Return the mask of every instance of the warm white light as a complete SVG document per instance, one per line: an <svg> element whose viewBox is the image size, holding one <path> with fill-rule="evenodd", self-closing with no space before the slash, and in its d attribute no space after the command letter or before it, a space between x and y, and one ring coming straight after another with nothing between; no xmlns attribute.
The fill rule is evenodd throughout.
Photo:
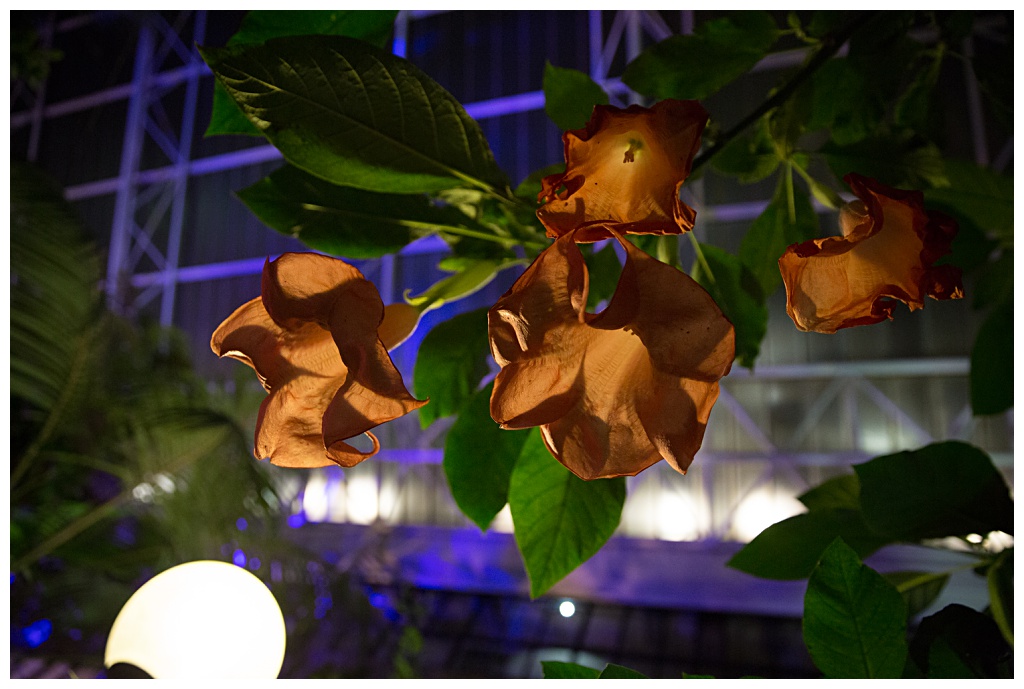
<svg viewBox="0 0 1024 689"><path fill-rule="evenodd" d="M563 617L567 618L573 616L575 612L575 606L573 602L569 600L564 600L559 606L559 612Z"/></svg>
<svg viewBox="0 0 1024 689"><path fill-rule="evenodd" d="M306 519L310 522L323 522L327 520L329 508L327 480L323 472L319 471L310 472L310 474L303 490L302 504Z"/></svg>
<svg viewBox="0 0 1024 689"><path fill-rule="evenodd" d="M509 505L506 504L497 514L491 524L488 530L499 533L513 533L514 526Z"/></svg>
<svg viewBox="0 0 1024 689"><path fill-rule="evenodd" d="M657 537L662 540L673 541L693 541L698 539L700 535L700 526L698 522L696 506L690 494L686 493L664 486L657 496L657 519L656 523Z"/></svg>
<svg viewBox="0 0 1024 689"><path fill-rule="evenodd" d="M984 537L978 534L970 534L965 537L967 541L973 544L979 544L984 541Z"/></svg>
<svg viewBox="0 0 1024 689"><path fill-rule="evenodd" d="M104 661L107 668L121 662L134 665L155 678L202 679L272 679L277 677L284 659L286 634L283 616L275 598L263 582L242 568L224 562L195 561L168 569L147 582L131 596L115 620L108 638Z"/></svg>
<svg viewBox="0 0 1024 689"><path fill-rule="evenodd" d="M367 525L373 523L378 515L378 489L375 476L367 474L350 474L347 481L347 498L348 518L351 523Z"/></svg>
<svg viewBox="0 0 1024 689"><path fill-rule="evenodd" d="M749 542L769 526L804 511L804 506L793 496L780 493L776 490L760 489L750 494L737 508L733 517L732 526L735 536L743 542Z"/></svg>

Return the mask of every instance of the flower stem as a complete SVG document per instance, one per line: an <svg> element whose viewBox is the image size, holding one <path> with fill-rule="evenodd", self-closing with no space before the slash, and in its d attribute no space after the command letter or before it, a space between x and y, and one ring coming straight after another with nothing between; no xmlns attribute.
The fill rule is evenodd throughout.
<svg viewBox="0 0 1024 689"><path fill-rule="evenodd" d="M712 271L701 249L700 244L692 232L686 232L687 235L695 251L697 261L701 269L707 277L709 282L712 286L716 286L716 282Z"/></svg>

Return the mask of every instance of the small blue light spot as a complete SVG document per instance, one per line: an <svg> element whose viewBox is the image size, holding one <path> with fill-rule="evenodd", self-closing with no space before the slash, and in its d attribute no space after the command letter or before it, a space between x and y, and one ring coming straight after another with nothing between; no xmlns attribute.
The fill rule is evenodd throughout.
<svg viewBox="0 0 1024 689"><path fill-rule="evenodd" d="M82 637L82 631L79 629L70 629L68 632L68 636L74 640L79 641Z"/></svg>
<svg viewBox="0 0 1024 689"><path fill-rule="evenodd" d="M240 549L236 549L233 554L233 560L234 564L240 567L245 567L247 558L244 552Z"/></svg>
<svg viewBox="0 0 1024 689"><path fill-rule="evenodd" d="M290 515L287 519L287 523L289 527L294 528L299 528L306 522L304 514L300 512Z"/></svg>
<svg viewBox="0 0 1024 689"><path fill-rule="evenodd" d="M382 593L372 593L369 597L369 601L372 606L377 608L384 609L390 607L390 603L387 595Z"/></svg>
<svg viewBox="0 0 1024 689"><path fill-rule="evenodd" d="M236 522L236 528L240 531L245 531L248 525L247 521L244 517L240 517Z"/></svg>
<svg viewBox="0 0 1024 689"><path fill-rule="evenodd" d="M50 620L46 619L42 619L27 626L23 631L23 636L29 647L36 648L48 639L52 632L52 624Z"/></svg>
<svg viewBox="0 0 1024 689"><path fill-rule="evenodd" d="M13 584L16 578L16 576L14 572L10 573L10 583Z"/></svg>
<svg viewBox="0 0 1024 689"><path fill-rule="evenodd" d="M253 571L257 571L261 565L261 561L258 557L254 556L254 557L250 558L248 565L249 569Z"/></svg>

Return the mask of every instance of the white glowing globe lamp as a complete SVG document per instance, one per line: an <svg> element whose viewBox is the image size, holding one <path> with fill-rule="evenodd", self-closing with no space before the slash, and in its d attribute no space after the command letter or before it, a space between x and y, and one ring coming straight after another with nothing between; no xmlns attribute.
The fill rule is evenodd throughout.
<svg viewBox="0 0 1024 689"><path fill-rule="evenodd" d="M278 603L266 585L251 573L235 565L216 561L195 561L173 567L152 578L133 594L115 619L106 646L104 662L108 668L118 663L135 665L155 679L274 679L280 671L285 653L286 633L284 619Z"/></svg>

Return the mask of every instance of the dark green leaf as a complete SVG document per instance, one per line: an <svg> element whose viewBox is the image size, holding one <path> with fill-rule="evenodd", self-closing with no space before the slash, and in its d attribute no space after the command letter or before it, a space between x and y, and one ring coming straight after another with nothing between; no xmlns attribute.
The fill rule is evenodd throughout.
<svg viewBox="0 0 1024 689"><path fill-rule="evenodd" d="M515 196L528 200L532 203L537 203L537 198L542 190L542 184L541 180L545 177L550 175L564 172L566 168L565 163L556 163L534 171L521 181L514 192Z"/></svg>
<svg viewBox="0 0 1024 689"><path fill-rule="evenodd" d="M807 193L792 184L792 178L787 174L782 174L773 197L763 212L754 220L741 242L738 254L739 258L759 282L762 295L770 296L782 282L778 261L787 248L793 244L816 238L819 234L818 219ZM790 203L790 191L792 195L792 207Z"/></svg>
<svg viewBox="0 0 1024 689"><path fill-rule="evenodd" d="M808 35L816 38L821 38L834 31L848 22L851 12L847 11L818 10L814 12L810 20L807 25L806 32Z"/></svg>
<svg viewBox="0 0 1024 689"><path fill-rule="evenodd" d="M950 264L961 268L965 274L987 264L994 250L998 248L999 244L996 240L991 238L980 228L968 219L962 216L956 218L958 222L958 231L953 240L950 253L935 261L937 265ZM929 207L933 207L930 201L925 200Z"/></svg>
<svg viewBox="0 0 1024 689"><path fill-rule="evenodd" d="M543 78L543 88L545 96L545 111L561 130L570 130L582 128L590 118L595 105L609 103L608 94L585 73L572 69L557 67L547 61Z"/></svg>
<svg viewBox="0 0 1024 689"><path fill-rule="evenodd" d="M780 158L773 144L768 131L768 118L761 118L751 129L749 134L737 136L718 152L711 160L712 166L721 173L736 177L741 183L750 183L759 181L767 177L779 167Z"/></svg>
<svg viewBox="0 0 1024 689"><path fill-rule="evenodd" d="M601 674L598 670L574 663L555 661L541 661L544 679L597 679Z"/></svg>
<svg viewBox="0 0 1024 689"><path fill-rule="evenodd" d="M595 310L601 302L610 299L616 288L622 267L614 248L613 244L610 242L597 252L583 251L589 275L588 309Z"/></svg>
<svg viewBox="0 0 1024 689"><path fill-rule="evenodd" d="M932 186L943 187L949 184L942 155L934 144L925 143L903 135L879 135L848 146L841 146L829 143L822 147L821 152L836 176L841 178L852 171L873 178L891 186L907 189L921 189Z"/></svg>
<svg viewBox="0 0 1024 689"><path fill-rule="evenodd" d="M808 510L813 511L832 509L859 510L860 504L859 500L860 490L859 481L856 474L846 474L829 480L799 496L798 500L803 503Z"/></svg>
<svg viewBox="0 0 1024 689"><path fill-rule="evenodd" d="M274 37L305 35L341 35L364 40L380 48L385 48L391 34L397 10L254 10L247 13L238 32L227 41L229 46L259 44ZM210 123L205 136L224 134L241 134L259 136L260 132L247 118L219 81L215 81L213 108Z"/></svg>
<svg viewBox="0 0 1024 689"><path fill-rule="evenodd" d="M683 679L715 679L715 675L703 674L689 674L685 672L681 674Z"/></svg>
<svg viewBox="0 0 1024 689"><path fill-rule="evenodd" d="M933 100L933 93L938 80L945 53L944 45L938 44L931 55L922 55L922 67L916 71L910 84L896 102L893 117L896 124L903 127L916 128L920 131L924 131L937 112Z"/></svg>
<svg viewBox="0 0 1024 689"><path fill-rule="evenodd" d="M829 678L849 679L900 678L907 655L906 630L906 607L898 591L874 570L862 564L856 553L839 538L825 550L809 579L805 602L803 625L804 641L815 665Z"/></svg>
<svg viewBox="0 0 1024 689"><path fill-rule="evenodd" d="M714 246L701 244L701 251L707 263L707 268L701 263L699 255L691 271L692 278L706 289L735 328L736 346L736 360L745 367L753 368L767 327L767 311L761 286L753 272L736 257Z"/></svg>
<svg viewBox="0 0 1024 689"><path fill-rule="evenodd" d="M913 571L902 571L885 573L884 577L898 590L903 597L908 609L908 617L912 617L921 612L934 602L941 593L950 578L949 573L943 572L938 573Z"/></svg>
<svg viewBox="0 0 1024 689"><path fill-rule="evenodd" d="M975 533L984 535L995 529L1013 533L1013 503L1001 474L983 451L966 443L953 440L929 445L917 451L907 451L880 457L853 467L860 480L862 509L865 521L871 529L894 540L914 541L923 539L965 535Z"/></svg>
<svg viewBox="0 0 1024 689"><path fill-rule="evenodd" d="M461 511L483 530L487 529L494 517L508 503L510 479L518 457L529 434L528 430L503 430L490 418L489 403L493 384L489 384L474 394L462 408L455 423L448 432L446 439L443 467L452 494Z"/></svg>
<svg viewBox="0 0 1024 689"><path fill-rule="evenodd" d="M351 258L369 258L399 251L416 236L429 233L431 227L470 224L467 217L455 209L435 207L424 195L383 194L334 185L287 164L269 176L236 193L250 210L266 224L281 233L298 239L311 248L333 255Z"/></svg>
<svg viewBox="0 0 1024 689"><path fill-rule="evenodd" d="M753 575L769 579L790 580L805 578L811 573L824 550L838 537L842 537L860 557L866 557L890 541L868 530L860 511L845 509L822 509L791 517L768 527L733 556L728 562L728 566Z"/></svg>
<svg viewBox="0 0 1024 689"><path fill-rule="evenodd" d="M929 678L1008 678L1012 676L1012 650L1003 637L994 621L985 615L960 604L952 604L922 621L910 645L910 656L922 673Z"/></svg>
<svg viewBox="0 0 1024 689"><path fill-rule="evenodd" d="M202 50L204 58L246 115L292 164L332 183L374 191L400 193L430 192L460 186L503 192L507 184L478 125L449 93L411 63L361 41L341 36L292 36L267 40L266 44Z"/></svg>
<svg viewBox="0 0 1024 689"><path fill-rule="evenodd" d="M945 162L945 171L951 186L924 190L927 207L945 211L957 218L965 218L977 225L984 233L995 235L1006 247L1012 247L1013 240L1014 200L1014 186L1012 177L1007 177L965 161L949 160Z"/></svg>
<svg viewBox="0 0 1024 689"><path fill-rule="evenodd" d="M981 87L982 92L987 98L986 103L992 106L991 110L999 120L1012 126L1013 122L1015 82L1014 77L1014 44L1011 34L1010 39L990 42L987 50L979 51L971 60L973 70Z"/></svg>
<svg viewBox="0 0 1024 689"><path fill-rule="evenodd" d="M656 98L699 99L706 98L748 71L767 53L778 37L778 28L768 12L746 11L734 13L699 24L694 34L673 36L647 49L627 66L623 75L623 82L638 93Z"/></svg>
<svg viewBox="0 0 1024 689"><path fill-rule="evenodd" d="M438 308L444 304L464 298L483 288L494 278L498 271L522 263L520 259L506 260L496 260L465 258L453 263L446 263L450 267L457 268L458 272L437 282L421 294L414 297L406 293L405 298L407 302L420 309L421 313Z"/></svg>
<svg viewBox="0 0 1024 689"><path fill-rule="evenodd" d="M457 413L477 389L479 382L488 370L489 348L487 330L487 309L480 309L455 316L433 327L423 340L419 348L414 370L414 392L419 399L430 398L430 403L419 409L421 426L425 428L437 419Z"/></svg>
<svg viewBox="0 0 1024 689"><path fill-rule="evenodd" d="M1013 547L1001 552L986 573L990 600L990 607L993 618L1008 644L1013 645L1014 595L1014 578Z"/></svg>
<svg viewBox="0 0 1024 689"><path fill-rule="evenodd" d="M958 45L970 35L974 24L974 12L970 10L955 10L951 11L935 11L935 19L945 41L954 45Z"/></svg>
<svg viewBox="0 0 1024 689"><path fill-rule="evenodd" d="M626 493L624 478L602 479L586 482L572 474L549 454L541 438L539 430L531 431L513 470L509 492L509 499L517 544L522 555L530 582L531 597L536 598L596 553L618 527Z"/></svg>
<svg viewBox="0 0 1024 689"><path fill-rule="evenodd" d="M600 674L598 679L625 679L629 680L636 679L645 679L649 677L632 669L620 665L612 664L608 664Z"/></svg>
<svg viewBox="0 0 1024 689"><path fill-rule="evenodd" d="M1012 375L1014 360L1013 300L1004 300L991 311L979 329L971 355L970 385L972 409L975 415L997 414L1013 408L1014 381Z"/></svg>
<svg viewBox="0 0 1024 689"><path fill-rule="evenodd" d="M811 114L807 127L811 130L827 129L832 141L840 147L858 142L875 132L884 114L884 105L866 74L847 59L835 58L825 63L815 74L812 81L813 92Z"/></svg>
<svg viewBox="0 0 1024 689"><path fill-rule="evenodd" d="M978 277L974 291L973 308L981 310L1011 299L1013 294L1013 285L1014 263L1012 250L1003 250L997 259L985 265Z"/></svg>

